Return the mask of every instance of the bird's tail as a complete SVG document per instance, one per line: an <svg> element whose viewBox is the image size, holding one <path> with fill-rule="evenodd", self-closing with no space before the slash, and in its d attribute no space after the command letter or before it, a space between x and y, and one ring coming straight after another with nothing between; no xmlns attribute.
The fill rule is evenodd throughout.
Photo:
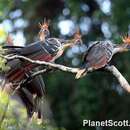
<svg viewBox="0 0 130 130"><path fill-rule="evenodd" d="M17 93L16 98L18 96L21 100L23 105L26 107L27 114L29 118L33 115L32 114L34 106L34 101L33 96L28 90L24 88L21 88L17 90L16 95Z"/></svg>
<svg viewBox="0 0 130 130"><path fill-rule="evenodd" d="M19 46L10 46L6 45L6 46L1 47L4 49L5 54L9 55L9 54L13 55L11 54L19 54L19 50L20 50L25 47Z"/></svg>
<svg viewBox="0 0 130 130"><path fill-rule="evenodd" d="M19 89L18 95L19 95L23 103L26 107L28 116L30 117L28 118L32 118L35 115L33 114L37 114L37 118L40 119L48 120L52 120L52 113L48 102L47 99L44 88L44 83L41 77L39 75L38 77L34 77L36 78L32 80L32 82L25 84L24 85L21 89Z"/></svg>

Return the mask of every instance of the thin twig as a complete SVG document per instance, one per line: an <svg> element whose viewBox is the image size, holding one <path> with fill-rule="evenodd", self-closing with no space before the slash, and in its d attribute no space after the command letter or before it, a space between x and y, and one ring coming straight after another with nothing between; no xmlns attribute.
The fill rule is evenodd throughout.
<svg viewBox="0 0 130 130"><path fill-rule="evenodd" d="M28 78L22 80L20 85L21 87L21 84L32 82L30 81L35 78L35 77L44 73L48 70L47 69L43 69L32 73Z"/></svg>
<svg viewBox="0 0 130 130"><path fill-rule="evenodd" d="M34 72L33 75L32 73L30 78L33 78L37 76L46 72L48 70L46 69L41 69L43 70L38 70L40 71Z"/></svg>

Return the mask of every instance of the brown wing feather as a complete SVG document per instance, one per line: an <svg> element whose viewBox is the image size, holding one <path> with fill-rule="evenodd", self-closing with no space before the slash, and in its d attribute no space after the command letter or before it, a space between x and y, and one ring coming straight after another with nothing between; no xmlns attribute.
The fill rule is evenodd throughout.
<svg viewBox="0 0 130 130"><path fill-rule="evenodd" d="M98 42L100 41L95 41L97 42L92 42L91 45L89 45L88 49L84 55L83 53L82 61L85 62L86 61L86 57L91 49L93 49L91 48L95 46L100 43Z"/></svg>
<svg viewBox="0 0 130 130"><path fill-rule="evenodd" d="M96 45L98 46L95 46L92 48L91 49L87 55L85 59L86 63L90 64L89 65L88 67L92 67L94 69L98 69L103 67L108 63L107 54L106 56L106 51L103 47Z"/></svg>

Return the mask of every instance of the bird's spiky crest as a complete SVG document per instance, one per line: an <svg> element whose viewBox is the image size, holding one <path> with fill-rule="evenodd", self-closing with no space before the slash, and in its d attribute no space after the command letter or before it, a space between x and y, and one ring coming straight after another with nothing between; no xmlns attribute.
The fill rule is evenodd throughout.
<svg viewBox="0 0 130 130"><path fill-rule="evenodd" d="M49 25L49 20L44 19L44 22L40 23L39 24L40 29L48 29Z"/></svg>
<svg viewBox="0 0 130 130"><path fill-rule="evenodd" d="M130 35L126 34L128 35L122 37L122 41L127 44L130 44Z"/></svg>
<svg viewBox="0 0 130 130"><path fill-rule="evenodd" d="M77 40L81 39L82 37L79 29L78 27L74 36L74 39Z"/></svg>

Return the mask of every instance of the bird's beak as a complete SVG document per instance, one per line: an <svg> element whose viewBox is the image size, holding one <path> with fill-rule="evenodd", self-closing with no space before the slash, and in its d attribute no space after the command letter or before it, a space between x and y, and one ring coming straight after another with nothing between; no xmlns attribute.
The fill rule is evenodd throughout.
<svg viewBox="0 0 130 130"><path fill-rule="evenodd" d="M87 73L86 69L80 69L77 73L75 77L77 79L78 79L85 76Z"/></svg>

